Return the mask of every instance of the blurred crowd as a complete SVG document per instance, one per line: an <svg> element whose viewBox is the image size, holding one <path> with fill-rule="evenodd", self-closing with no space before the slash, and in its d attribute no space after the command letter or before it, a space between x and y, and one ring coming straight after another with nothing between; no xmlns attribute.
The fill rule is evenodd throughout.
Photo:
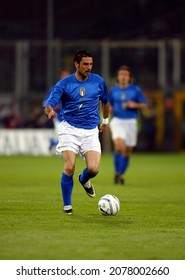
<svg viewBox="0 0 185 280"><path fill-rule="evenodd" d="M20 109L18 104L14 98L10 103L8 103L0 104L0 128L12 129L25 128L51 128L53 127L53 123L47 119L43 113L42 104L39 107L38 105L29 110L27 114L23 117L21 113L21 109Z"/></svg>
<svg viewBox="0 0 185 280"><path fill-rule="evenodd" d="M22 110L21 109L20 102L17 101L15 97L14 97L8 102L3 102L5 103L0 102L0 128L14 129L19 128L53 128L54 126L53 121L49 120L48 119L44 114L43 109L43 105L46 98L48 97L50 93L52 88L50 88L46 93L42 100L37 99L32 102L28 102L29 104L28 108L26 108L26 113ZM63 69L59 74L59 75L58 79L62 79L66 77L71 74L70 70L66 69Z"/></svg>

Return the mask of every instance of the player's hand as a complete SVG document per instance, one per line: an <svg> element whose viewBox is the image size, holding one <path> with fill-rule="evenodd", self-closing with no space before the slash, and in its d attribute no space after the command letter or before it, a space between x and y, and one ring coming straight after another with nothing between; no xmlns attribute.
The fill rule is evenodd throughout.
<svg viewBox="0 0 185 280"><path fill-rule="evenodd" d="M108 124L100 124L99 129L100 132L105 132L108 128Z"/></svg>
<svg viewBox="0 0 185 280"><path fill-rule="evenodd" d="M55 118L57 115L55 111L53 110L48 113L48 118L51 119Z"/></svg>
<svg viewBox="0 0 185 280"><path fill-rule="evenodd" d="M44 108L44 111L46 115L48 118L48 119L52 119L56 117L58 115L56 113L51 106L48 106Z"/></svg>
<svg viewBox="0 0 185 280"><path fill-rule="evenodd" d="M133 101L129 100L128 102L127 100L126 107L132 109L138 108L137 107L137 103Z"/></svg>

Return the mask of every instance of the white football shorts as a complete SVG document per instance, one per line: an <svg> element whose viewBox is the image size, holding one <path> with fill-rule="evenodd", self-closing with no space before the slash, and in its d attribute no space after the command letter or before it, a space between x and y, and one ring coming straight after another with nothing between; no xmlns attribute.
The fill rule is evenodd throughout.
<svg viewBox="0 0 185 280"><path fill-rule="evenodd" d="M58 136L59 134L59 142L57 146L56 147L56 153L61 155L63 151L69 150L74 152L75 154L79 154L84 158L85 153L88 151L96 151L100 153L101 153L101 148L99 138L99 131L97 127L93 129L88 129L78 128L71 125L66 121L62 121L60 124L59 131Z"/></svg>
<svg viewBox="0 0 185 280"><path fill-rule="evenodd" d="M114 116L110 122L110 128L113 141L114 140L118 138L120 138L124 140L126 145L132 147L136 146L137 142L137 119L122 119L115 117Z"/></svg>

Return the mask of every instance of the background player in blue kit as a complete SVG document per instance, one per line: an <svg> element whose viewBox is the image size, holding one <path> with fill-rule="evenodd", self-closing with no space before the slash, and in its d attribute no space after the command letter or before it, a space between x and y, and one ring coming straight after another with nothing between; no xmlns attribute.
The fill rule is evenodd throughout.
<svg viewBox="0 0 185 280"><path fill-rule="evenodd" d="M98 75L91 72L93 63L93 59L91 53L85 50L80 50L75 53L74 62L76 70L77 71L64 79L59 81L54 87L49 97L44 105L44 111L48 118L52 119L56 117L56 113L53 108L58 104L59 100L62 102L62 110L63 120L60 125L59 134L59 142L56 148L58 154L63 155L64 167L61 179L61 185L64 207L64 213L68 214L72 214L72 199L71 199L73 187L73 176L75 169L76 156L79 154L86 160L86 167L78 177L79 181L87 193L91 197L95 197L95 190L90 181L90 179L96 176L99 170L101 151L99 136L98 125L100 121L99 112L99 100L102 104L103 120L99 127L100 132L104 132L107 128L109 112L109 98L108 91L103 78Z"/></svg>
<svg viewBox="0 0 185 280"><path fill-rule="evenodd" d="M114 163L115 173L114 180L115 184L124 184L124 178L123 176L127 168L129 163L129 159L133 149L137 142L137 127L138 109L141 109L145 107L147 102L145 97L139 86L133 84L134 80L132 71L129 67L125 66L121 66L117 72L117 85L112 88L110 92L110 111L112 118L110 124L111 133L114 146Z"/></svg>

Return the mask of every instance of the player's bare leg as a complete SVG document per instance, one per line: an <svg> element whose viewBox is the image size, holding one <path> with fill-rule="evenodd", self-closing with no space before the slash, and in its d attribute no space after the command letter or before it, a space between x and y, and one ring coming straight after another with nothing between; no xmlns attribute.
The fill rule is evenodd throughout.
<svg viewBox="0 0 185 280"><path fill-rule="evenodd" d="M95 175L99 172L99 168L101 155L99 152L93 151L88 151L87 153L86 151L85 158L87 167L90 173L95 174Z"/></svg>
<svg viewBox="0 0 185 280"><path fill-rule="evenodd" d="M68 151L63 151L62 156L63 156L64 164L64 173L69 176L74 174L75 169L76 155L73 151L67 150Z"/></svg>
<svg viewBox="0 0 185 280"><path fill-rule="evenodd" d="M125 146L124 152L123 153L125 158L129 158L131 156L133 149L133 147L129 146Z"/></svg>

